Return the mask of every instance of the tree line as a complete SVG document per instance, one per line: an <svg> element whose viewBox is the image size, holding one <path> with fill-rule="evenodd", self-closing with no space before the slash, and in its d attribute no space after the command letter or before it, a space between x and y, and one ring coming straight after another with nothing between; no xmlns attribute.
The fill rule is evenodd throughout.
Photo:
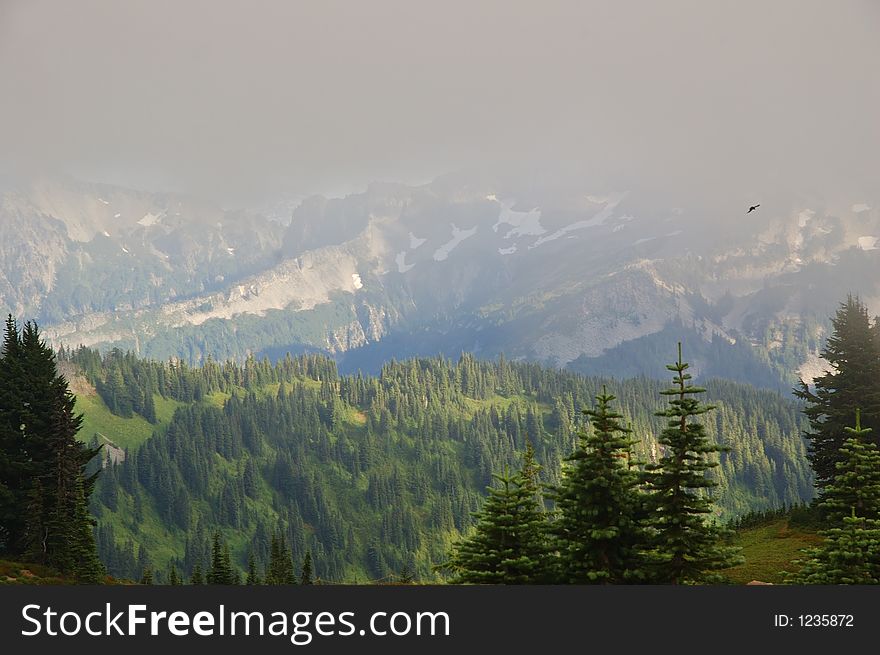
<svg viewBox="0 0 880 655"><path fill-rule="evenodd" d="M870 319L867 307L859 298L850 295L840 306L832 322L832 331L821 354L829 369L811 385L802 380L795 394L806 402L805 412L811 425L805 435L809 442L808 456L815 475L817 491L815 506L823 542L817 547L806 552L800 571L789 578L793 583L814 584L880 584L880 318Z"/></svg>
<svg viewBox="0 0 880 655"><path fill-rule="evenodd" d="M556 500L546 488L562 487L561 464L579 443L585 409L610 381L503 359L486 363L464 353L456 362L442 357L387 363L377 376L339 374L332 359L319 355L287 356L273 363L250 357L239 363L208 361L196 368L176 360L153 362L115 349L104 354L84 348L60 348L56 358L85 376L110 411L123 418L139 415L157 426L152 437L127 451L124 462L99 454L88 467L82 464L83 496L97 522L93 538L107 571L116 577L161 582L205 579L215 566L214 541L219 532L236 580L270 580L273 537L282 535L296 571L306 563L326 581L438 579L435 566L446 558L448 547L471 528L493 474L518 467L517 453L531 448L539 493ZM799 432L802 427L793 404L781 395L715 379L705 385L718 407L702 426L710 443L725 447L711 475L716 484L714 518L801 501L809 496L811 481ZM656 441L668 418L653 416L662 409L653 381L644 378L614 382L621 412L627 415L634 441L629 462L657 463L663 449ZM177 408L170 422L159 424L154 407L159 398L173 401ZM80 446L85 461L97 450ZM24 557L25 550L8 550L9 555Z"/></svg>
<svg viewBox="0 0 880 655"><path fill-rule="evenodd" d="M532 446L542 485L559 483L561 463L576 443L583 409L608 381L517 362L483 362L465 354L457 361L439 358L389 362L377 376L339 375L332 360L318 355L286 357L274 363L254 359L192 368L174 361L159 364L113 350L102 356L86 348L61 353L98 387L116 374L180 404L170 421L145 442L127 452L124 463L106 462L93 497L99 551L111 574L138 580L149 567L158 581L167 582L171 563L185 580L210 562L213 533L219 529L228 541L234 566L244 575L251 557L261 571L269 564L272 533L283 533L299 567L308 552L324 580L349 582L407 578L438 579L433 566L444 560L450 543L471 527L493 473L518 466L516 453ZM711 441L729 446L713 474L718 483L717 506L724 515L806 499L811 484L795 405L777 394L730 382L710 381L706 385L719 407L704 427ZM657 383L645 378L618 382L620 403L640 437L633 447L636 457L652 461L663 418L654 416Z"/></svg>
<svg viewBox="0 0 880 655"><path fill-rule="evenodd" d="M676 374L673 387L660 392L671 399L662 414L670 421L658 440L664 454L654 463L633 463L631 430L612 406L615 397L603 389L592 409L583 410L590 424L581 428L574 452L569 457L560 483L539 488L532 450L527 449L518 473L497 475L472 532L453 547L447 565L457 583L702 583L722 580L717 573L737 561L724 539L724 530L708 519L712 501L705 492L717 485L707 473L718 464L708 457L722 449L706 438L703 424L691 420L714 409L688 396L704 390L690 385L679 347L679 361L667 367ZM804 433L817 493L812 504L751 511L731 522L738 529L780 518L803 525L819 526L823 542L805 552L798 571L785 575L789 582L801 584L879 584L880 576L880 435L874 430L880 420L880 319L870 320L867 308L857 297L849 296L832 319L833 330L821 354L828 371L810 383L803 380L795 390L810 425Z"/></svg>
<svg viewBox="0 0 880 655"><path fill-rule="evenodd" d="M98 557L93 531L94 520L87 507L95 484L96 474L86 474L86 466L98 453L76 439L83 418L74 411L75 399L68 389L67 381L57 371L54 353L41 338L36 324L28 321L21 329L11 315L6 320L0 357L0 555L47 565L82 582L98 582L104 573Z"/></svg>
<svg viewBox="0 0 880 655"><path fill-rule="evenodd" d="M675 374L672 386L659 392L668 398L668 405L657 414L668 420L658 439L663 454L652 464L634 461L632 431L613 407L616 398L605 389L596 397L596 407L584 410L591 428L581 427L575 452L568 456L560 484L545 488L553 507L547 510L535 476L537 470L531 449L526 450L520 470L512 475L496 475L498 486L490 488L488 499L478 514L474 533L454 546L447 565L456 583L547 584L697 584L721 581L718 571L739 563L735 550L725 544L726 530L706 517L712 513L712 500L707 492L718 485L707 473L719 464L710 457L724 448L710 441L698 417L715 409L694 397L706 390L693 384L679 344L678 361L666 367Z"/></svg>

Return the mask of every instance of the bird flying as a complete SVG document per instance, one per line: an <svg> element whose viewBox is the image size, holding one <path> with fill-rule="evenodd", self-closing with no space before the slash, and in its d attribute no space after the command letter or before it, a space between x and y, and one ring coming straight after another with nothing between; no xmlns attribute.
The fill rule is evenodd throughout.
<svg viewBox="0 0 880 655"><path fill-rule="evenodd" d="M750 206L747 212L747 214L753 212L751 211L755 211L759 206L760 208L760 204L755 204L757 205Z"/></svg>

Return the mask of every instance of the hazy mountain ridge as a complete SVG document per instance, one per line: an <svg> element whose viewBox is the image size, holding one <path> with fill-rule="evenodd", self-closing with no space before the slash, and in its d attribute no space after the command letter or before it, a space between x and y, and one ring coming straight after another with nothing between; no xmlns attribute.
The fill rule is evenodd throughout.
<svg viewBox="0 0 880 655"><path fill-rule="evenodd" d="M544 189L448 176L426 185L374 184L361 194L335 199L308 197L295 210L289 225L244 211L230 212L174 194L152 194L99 185L42 180L24 191L6 192L0 206L0 304L9 312L38 318L53 343L123 346L154 357L240 356L248 351L319 350L340 355L366 347L395 356L395 342L408 342L406 354L431 354L413 341L430 332L423 348L444 351L467 350L543 361L562 366L578 360L580 370L621 343L661 334L667 326L681 323L710 341L720 339L732 346L744 338L782 379L814 359L826 317L846 291L860 292L870 304L878 297L878 212L862 201L838 208L763 209L748 217L738 210L727 228L721 220L681 208L655 209L662 204L633 192L588 193L582 189Z"/></svg>

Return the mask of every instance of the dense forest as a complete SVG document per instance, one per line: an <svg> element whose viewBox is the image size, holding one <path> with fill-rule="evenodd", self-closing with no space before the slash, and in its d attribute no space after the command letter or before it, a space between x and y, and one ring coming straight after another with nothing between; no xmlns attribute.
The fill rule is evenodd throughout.
<svg viewBox="0 0 880 655"><path fill-rule="evenodd" d="M251 358L242 363L209 361L195 369L181 362L147 361L117 350L104 354L83 348L59 351L59 364L78 378L79 395L96 394L117 418L153 422L153 436L115 451L113 433L81 434L82 438L107 447L92 502L100 555L112 575L137 579L150 568L161 583L171 567L187 578L210 563L216 530L230 548L232 565L243 571L252 556L259 571L268 568L273 534L283 535L298 568L310 552L316 576L325 581L361 582L388 579L408 570L420 579L438 579L435 566L443 562L450 545L470 528L494 473L519 466L519 453L530 444L542 469L540 484L558 484L562 461L571 453L594 397L606 385L613 390L635 436L634 453L647 463L658 459L657 440L664 421L653 414L663 408L662 382L646 379L618 381L586 377L526 363L479 361L466 353L456 361L440 358L389 362L377 376L340 375L331 359L318 355L287 356L275 363ZM705 423L709 439L727 448L712 476L720 484L715 496L721 520L751 511L798 503L811 497L812 481L800 432L806 427L795 403L776 393L722 380L709 380L707 396L718 408ZM158 420L156 407L174 407L168 422Z"/></svg>
<svg viewBox="0 0 880 655"><path fill-rule="evenodd" d="M761 569L776 579L808 584L880 583L880 435L880 396L874 391L880 370L880 324L857 298L849 297L831 320L833 331L822 352L829 372L794 390L802 406L778 393L718 379L696 384L679 342L677 360L665 366L672 382L591 378L520 362L435 358L388 362L376 376L340 375L332 359L315 355L188 366L180 361L154 362L115 349L105 354L83 347L52 352L34 324L7 319L0 358L0 550L6 570L18 570L7 559L30 561L78 582L101 582L105 573L150 584L275 584L444 580L455 583L634 583L697 584L731 581L730 572L745 563L729 526L742 530L771 521L814 526L798 561L780 561L784 571Z"/></svg>
<svg viewBox="0 0 880 655"><path fill-rule="evenodd" d="M566 459L560 483L540 487L531 445L526 446L521 467L513 474L497 474L473 530L453 545L447 565L457 583L705 584L731 581L731 572L746 564L745 548L731 543L735 533L711 519L718 482L711 474L719 465L714 456L726 449L724 443L708 439L706 418L718 408L699 399L707 390L694 383L679 342L677 360L665 367L674 374L671 386L659 392L669 404L655 415L668 419L658 441L660 456L654 462L634 461L632 430L614 404L617 399L604 386L593 407L584 410L590 425L579 429L576 447ZM777 571L762 568L763 573L793 584L880 584L880 434L876 430L880 417L880 318L870 319L867 308L857 297L849 296L831 320L833 331L821 353L829 369L819 377L801 382L794 395L803 400L809 427L804 434L818 494L810 506L748 513L731 523L741 528L782 518L786 530L797 524L813 524L815 540L801 541L800 556L792 561L776 559ZM554 505L548 509L543 495L548 492Z"/></svg>

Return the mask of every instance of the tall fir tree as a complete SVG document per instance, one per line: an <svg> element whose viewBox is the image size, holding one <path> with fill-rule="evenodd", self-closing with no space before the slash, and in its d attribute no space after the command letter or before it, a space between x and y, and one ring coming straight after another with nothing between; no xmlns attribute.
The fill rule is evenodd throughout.
<svg viewBox="0 0 880 655"><path fill-rule="evenodd" d="M42 499L34 497L34 489L31 483L32 465L26 449L22 415L25 408L21 381L24 376L20 334L16 322L10 314L6 320L0 357L0 553L9 556L20 555L24 548L27 512L21 510Z"/></svg>
<svg viewBox="0 0 880 655"><path fill-rule="evenodd" d="M724 448L710 442L703 426L696 418L714 409L692 397L706 390L690 383L689 365L683 361L680 342L677 361L666 368L675 374L672 386L660 392L669 399L667 408L656 415L668 418L668 423L658 439L663 453L658 462L647 465L644 478L649 514L647 524L652 531L652 547L648 554L647 567L650 582L665 584L699 584L721 581L716 571L735 565L738 560L734 549L723 544L726 530L706 520L713 510L709 491L718 484L708 477L708 472L719 464L709 458Z"/></svg>
<svg viewBox="0 0 880 655"><path fill-rule="evenodd" d="M269 561L265 576L265 584L270 585L291 585L296 583L295 574L291 549L288 547L286 538L282 532L278 531L277 533L273 532L270 543Z"/></svg>
<svg viewBox="0 0 880 655"><path fill-rule="evenodd" d="M861 407L862 425L873 430L874 443L880 435L880 339L880 328L870 320L867 308L858 298L850 295L840 306L832 322L833 331L820 355L829 365L829 371L813 381L814 390L803 380L795 390L795 395L806 402L805 412L811 427L805 434L809 442L808 456L815 474L815 482L821 496L826 488L833 483L837 462L842 460L841 447L848 437L846 430L856 409Z"/></svg>
<svg viewBox="0 0 880 655"><path fill-rule="evenodd" d="M616 584L641 582L645 579L644 552L647 546L644 499L639 489L640 475L633 462L631 430L621 423L622 415L613 410L612 405L616 398L603 387L595 408L583 411L591 422L591 429L581 428L576 449L567 459L569 463L560 484L553 493L558 516L552 525L553 540L559 554L557 581L561 583L582 584Z"/></svg>
<svg viewBox="0 0 880 655"><path fill-rule="evenodd" d="M400 584L414 584L416 580L415 579L415 575L409 564L405 564L397 577L397 582Z"/></svg>
<svg viewBox="0 0 880 655"><path fill-rule="evenodd" d="M201 562L197 562L193 568L193 572L191 578L191 585L201 585L205 584L205 578L203 568Z"/></svg>
<svg viewBox="0 0 880 655"><path fill-rule="evenodd" d="M839 524L854 512L857 517L872 520L880 520L880 451L872 438L872 429L862 425L860 408L855 410L855 427L846 427L845 432L848 436L840 450L841 461L836 463L836 473L833 486L829 488L821 503L828 521L833 524Z"/></svg>
<svg viewBox="0 0 880 655"><path fill-rule="evenodd" d="M501 584L536 584L548 582L551 574L548 560L550 553L546 513L539 503L539 489L536 477L538 468L529 445L524 455L522 468L514 474L494 474L497 486L488 488L488 496L481 510L475 513L476 525L472 534L458 542L453 549L447 565L453 574L452 583Z"/></svg>
<svg viewBox="0 0 880 655"><path fill-rule="evenodd" d="M840 449L841 460L836 463L836 474L831 485L827 486L820 505L825 511L825 518L832 525L819 533L825 538L820 547L807 551L808 558L799 572L789 577L789 581L804 584L880 584L880 451L869 435L872 429L861 427L860 410L856 410L855 428L845 427L849 437Z"/></svg>
<svg viewBox="0 0 880 655"><path fill-rule="evenodd" d="M223 540L219 531L214 533L212 544L212 554L211 567L206 576L206 580L207 584L216 585L233 585L238 583L237 575L232 566L229 548L227 544Z"/></svg>
<svg viewBox="0 0 880 655"><path fill-rule="evenodd" d="M302 564L300 576L300 585L310 585L314 584L313 568L312 561L311 551L307 551Z"/></svg>
<svg viewBox="0 0 880 655"><path fill-rule="evenodd" d="M99 448L91 448L77 440L83 417L75 413L75 400L64 377L58 373L54 353L42 339L36 323L28 322L20 332L10 316L7 320L0 370L0 395L4 402L3 416L0 420L0 444L6 454L0 465L6 472L0 472L0 497L8 497L3 491L13 486L16 505L0 509L4 516L3 547L9 554L23 556L32 561L49 565L83 582L98 582L104 572L98 557L93 529L94 521L88 510L88 504L100 466L89 476L86 472L89 462L98 455Z"/></svg>
<svg viewBox="0 0 880 655"><path fill-rule="evenodd" d="M252 552L248 554L247 571L247 575L244 583L249 586L259 585L262 584L257 568L255 559Z"/></svg>

